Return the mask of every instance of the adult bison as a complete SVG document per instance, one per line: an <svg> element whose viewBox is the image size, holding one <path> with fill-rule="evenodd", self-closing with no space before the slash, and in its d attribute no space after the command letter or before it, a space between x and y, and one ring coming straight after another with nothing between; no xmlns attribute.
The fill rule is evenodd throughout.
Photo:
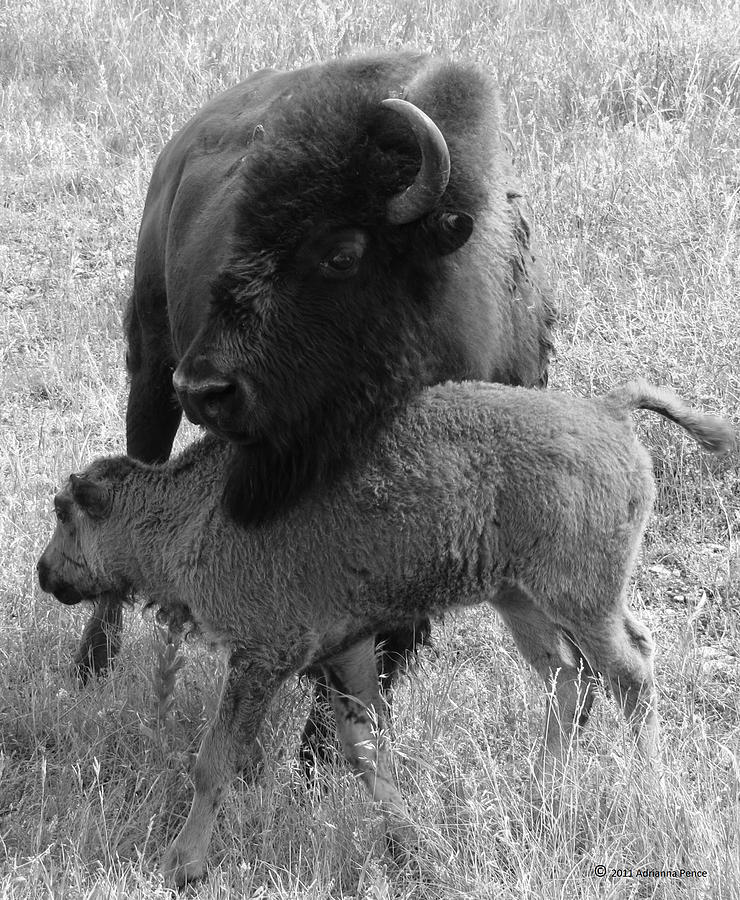
<svg viewBox="0 0 740 900"><path fill-rule="evenodd" d="M133 289L126 318L130 388L127 415L128 453L152 463L168 458L183 408L190 419L239 446L223 494L228 511L247 528L272 518L308 490L320 490L348 465L361 458L385 426L423 386L443 380L481 379L528 386L546 383L553 315L547 283L532 249L515 176L502 141L495 88L478 68L410 52L329 62L290 72L260 71L210 101L170 140L157 161L146 200L138 242ZM121 605L100 600L88 625L76 658L81 675L104 668L118 645ZM429 625L424 619L417 628L381 635L383 669L389 675ZM304 738L310 743L317 721L312 715Z"/></svg>

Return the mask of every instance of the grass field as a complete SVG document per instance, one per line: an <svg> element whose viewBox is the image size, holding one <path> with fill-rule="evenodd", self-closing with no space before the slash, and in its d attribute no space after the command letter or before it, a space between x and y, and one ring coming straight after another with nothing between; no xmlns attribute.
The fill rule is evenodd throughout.
<svg viewBox="0 0 740 900"><path fill-rule="evenodd" d="M740 4L735 0L555 0L255 1L196 0L0 0L0 570L0 898L147 898L167 895L155 868L160 854L176 832L190 800L188 763L214 706L220 670L217 660L196 643L186 646L171 717L153 729L160 682L152 671L164 641L152 619L128 613L126 642L113 677L80 690L66 672L87 612L63 608L36 586L35 563L52 529L51 498L63 480L97 454L123 450L125 385L121 319L148 177L162 143L210 96L255 68L288 67L374 47L412 46L477 59L498 76L514 146L558 292L560 327L552 387L597 394L637 373L672 386L686 399L738 422L740 403ZM528 812L527 791L540 725L542 692L496 621L484 610L448 618L438 633L439 650L398 693L394 742L399 778L422 832L423 875L397 870L384 854L379 816L342 766L324 773L325 792L305 797L294 759L306 697L303 686L290 687L266 727L267 764L257 787L234 784L212 845L208 877L188 893L201 898L523 898L740 897L740 483L737 455L707 459L677 428L644 416L637 425L653 455L660 493L632 589L633 604L655 635L666 773L663 788L641 782L632 763L629 738L611 703L600 702L565 785L559 818L545 831L535 827ZM702 878L642 877L637 869L705 869ZM610 877L619 868L632 868L632 876Z"/></svg>

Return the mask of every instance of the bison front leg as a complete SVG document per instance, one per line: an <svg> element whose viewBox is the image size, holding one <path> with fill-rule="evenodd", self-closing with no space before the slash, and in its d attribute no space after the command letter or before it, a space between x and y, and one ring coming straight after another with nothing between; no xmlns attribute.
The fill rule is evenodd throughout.
<svg viewBox="0 0 740 900"><path fill-rule="evenodd" d="M375 660L385 708L390 712L394 688L401 672L405 670L414 659L420 648L430 643L431 621L426 616L409 625L375 635ZM334 736L335 730L329 688L324 676L316 680L312 706L301 739L299 758L306 778L314 776L317 762L328 762L336 751Z"/></svg>
<svg viewBox="0 0 740 900"><path fill-rule="evenodd" d="M161 869L168 883L179 887L202 876L209 843L223 797L238 772L244 771L253 774L259 760L259 750L256 739L267 705L282 679L253 666L246 655L239 653L230 658L216 718L201 744L194 770L195 792L188 817L179 834L167 851L161 863Z"/></svg>
<svg viewBox="0 0 740 900"><path fill-rule="evenodd" d="M375 658L374 639L369 639L336 656L324 668L331 695L339 738L345 756L355 772L359 775L374 801L378 803L386 818L390 846L395 855L406 855L416 841L416 832L410 822L406 806L393 779L390 756L382 728L383 716Z"/></svg>

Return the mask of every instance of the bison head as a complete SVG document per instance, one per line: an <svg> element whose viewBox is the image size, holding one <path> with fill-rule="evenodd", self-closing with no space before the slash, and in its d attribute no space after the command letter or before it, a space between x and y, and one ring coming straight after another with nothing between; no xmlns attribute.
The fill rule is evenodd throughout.
<svg viewBox="0 0 740 900"><path fill-rule="evenodd" d="M122 535L115 535L109 525L110 514L113 503L112 477L119 478L134 464L125 457L106 462L96 463L83 475L71 475L66 485L54 498L54 510L56 517L56 527L51 540L37 563L37 570L41 588L62 602L70 605L108 593L124 596L129 588L128 579L123 573L121 564L125 556L122 550Z"/></svg>
<svg viewBox="0 0 740 900"><path fill-rule="evenodd" d="M400 99L373 99L348 89L327 126L315 104L291 95L272 112L242 163L244 172L230 263L213 279L211 305L206 321L178 364L172 381L188 418L239 446L224 496L234 517L245 522L265 519L293 501L309 484L324 481L338 473L422 385L433 381L450 349L436 316L446 271L441 260L464 244L471 235L476 201L450 191L450 152L438 126L415 105Z"/></svg>

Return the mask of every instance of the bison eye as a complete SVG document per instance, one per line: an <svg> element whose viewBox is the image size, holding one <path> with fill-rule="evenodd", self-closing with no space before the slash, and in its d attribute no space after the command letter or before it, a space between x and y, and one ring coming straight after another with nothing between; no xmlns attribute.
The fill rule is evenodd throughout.
<svg viewBox="0 0 740 900"><path fill-rule="evenodd" d="M340 251L328 260L326 260L324 264L338 271L344 272L352 268L357 263L357 258L353 253L346 251Z"/></svg>
<svg viewBox="0 0 740 900"><path fill-rule="evenodd" d="M323 276L330 279L346 279L355 275L365 248L365 242L364 237L358 234L356 239L344 241L334 245L329 253L323 257L319 265L320 271Z"/></svg>
<svg viewBox="0 0 740 900"><path fill-rule="evenodd" d="M56 518L60 523L64 524L70 520L69 512L67 509L57 505L54 506L54 511Z"/></svg>

